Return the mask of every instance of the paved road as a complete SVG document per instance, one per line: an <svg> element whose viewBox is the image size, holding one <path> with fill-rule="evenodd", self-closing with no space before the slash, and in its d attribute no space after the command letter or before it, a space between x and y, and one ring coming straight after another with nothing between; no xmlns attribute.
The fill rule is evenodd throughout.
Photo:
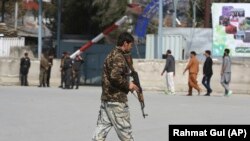
<svg viewBox="0 0 250 141"><path fill-rule="evenodd" d="M57 88L47 88L8 86L4 87L0 85L0 141L90 141L95 128L100 102L101 87L82 87L78 90L64 90ZM139 104L133 95L129 95L129 102L133 127L133 133L136 141L153 141L155 140L168 141L168 125L171 124L250 124L250 95L233 95L228 98L218 94L210 97L200 96L187 97L182 93L172 96L165 95L159 92L145 92L145 96L146 112L150 115L145 119L142 118ZM119 141L113 129L109 135L107 141Z"/></svg>

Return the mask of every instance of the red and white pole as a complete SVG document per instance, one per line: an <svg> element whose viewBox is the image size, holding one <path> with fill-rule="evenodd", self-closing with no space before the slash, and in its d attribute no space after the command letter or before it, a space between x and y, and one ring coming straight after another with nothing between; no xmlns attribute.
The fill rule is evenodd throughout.
<svg viewBox="0 0 250 141"><path fill-rule="evenodd" d="M103 32L98 35L93 39L90 41L89 41L85 44L78 50L71 55L70 58L75 58L76 55L78 55L86 50L93 45L93 44L98 42L99 41L111 32L116 29L127 20L128 17L126 16L124 16L112 25L104 30Z"/></svg>

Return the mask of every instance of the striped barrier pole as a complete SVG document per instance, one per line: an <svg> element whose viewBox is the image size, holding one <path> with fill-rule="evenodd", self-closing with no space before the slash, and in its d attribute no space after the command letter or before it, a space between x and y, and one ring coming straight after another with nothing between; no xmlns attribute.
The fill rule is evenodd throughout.
<svg viewBox="0 0 250 141"><path fill-rule="evenodd" d="M71 55L70 58L75 58L77 54L78 55L81 54L83 52L93 45L93 44L98 42L99 41L111 32L116 29L127 20L128 17L126 16L124 16L112 25L107 28L101 33L94 38L90 41L89 41L85 44L78 50Z"/></svg>

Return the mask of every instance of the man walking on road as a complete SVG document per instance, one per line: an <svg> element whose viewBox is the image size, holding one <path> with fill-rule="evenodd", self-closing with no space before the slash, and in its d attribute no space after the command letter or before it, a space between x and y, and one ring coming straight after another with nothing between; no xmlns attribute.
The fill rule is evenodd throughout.
<svg viewBox="0 0 250 141"><path fill-rule="evenodd" d="M192 51L190 54L190 60L188 64L183 73L184 75L185 73L188 69L189 73L188 84L189 88L187 96L192 96L192 89L194 88L198 91L198 95L200 95L201 90L198 85L197 78L197 77L199 70L199 62L197 58L196 57L196 52Z"/></svg>
<svg viewBox="0 0 250 141"><path fill-rule="evenodd" d="M229 96L233 93L232 92L230 89L229 91L229 84L231 80L231 59L229 55L230 51L229 49L225 49L224 52L224 54L222 62L221 77L221 83L225 90L225 96Z"/></svg>
<svg viewBox="0 0 250 141"><path fill-rule="evenodd" d="M212 92L212 90L210 86L210 81L213 74L213 72L212 68L213 62L211 56L211 52L210 50L206 50L204 56L205 54L206 58L203 68L203 76L202 83L205 87L207 90L207 94L206 92L205 96L210 96L210 95Z"/></svg>
<svg viewBox="0 0 250 141"><path fill-rule="evenodd" d="M162 76L166 70L167 73L166 76L167 89L165 91L166 94L175 94L174 80L175 72L175 58L172 56L171 51L172 50L167 50L166 55L167 55L166 59L166 63L164 68L161 74Z"/></svg>
<svg viewBox="0 0 250 141"><path fill-rule="evenodd" d="M115 48L109 53L104 62L102 78L102 88L101 105L97 122L97 126L92 139L94 141L104 141L112 126L113 126L118 136L121 141L133 141L132 131L131 127L130 118L127 95L131 91L139 91L139 89L133 82L129 82L128 79L129 68L124 56L127 53L131 51L134 40L133 36L130 34L125 32L119 35L117 43L117 47Z"/></svg>

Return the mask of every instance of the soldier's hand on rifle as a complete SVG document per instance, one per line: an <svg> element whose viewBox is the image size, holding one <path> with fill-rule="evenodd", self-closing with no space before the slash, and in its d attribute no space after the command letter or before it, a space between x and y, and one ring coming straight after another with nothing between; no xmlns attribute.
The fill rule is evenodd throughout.
<svg viewBox="0 0 250 141"><path fill-rule="evenodd" d="M131 81L129 85L129 89L132 93L134 91L138 92L139 90L139 88L132 82Z"/></svg>

